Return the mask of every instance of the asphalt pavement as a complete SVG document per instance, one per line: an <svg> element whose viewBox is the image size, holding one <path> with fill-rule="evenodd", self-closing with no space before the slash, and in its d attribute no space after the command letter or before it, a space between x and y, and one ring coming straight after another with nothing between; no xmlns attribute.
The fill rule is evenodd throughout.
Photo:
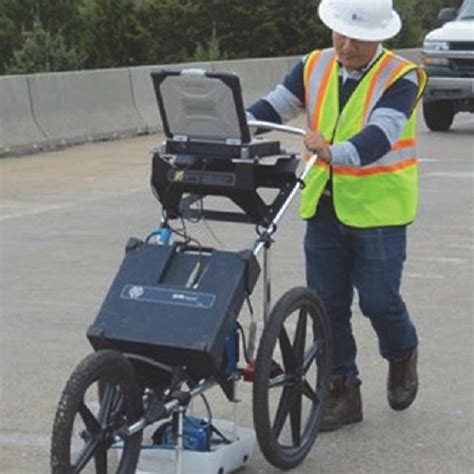
<svg viewBox="0 0 474 474"><path fill-rule="evenodd" d="M91 351L85 334L122 259L124 246L129 236L143 237L159 223L160 208L149 187L151 151L164 137L155 135L123 140L88 144L54 152L0 159L0 307L1 313L0 356L1 381L0 404L0 473L49 473L49 441L56 405L65 382L76 364ZM420 334L420 392L413 406L402 412L392 412L386 401L385 386L387 363L378 356L376 341L369 323L354 305L354 325L358 342L365 421L333 433L321 434L305 462L293 471L299 474L466 474L474 472L473 438L474 368L473 338L474 115L459 115L450 133L429 133L420 119L418 143L421 175L421 196L418 220L409 228L409 254L403 281L403 294ZM304 283L302 244L304 225L298 220L295 201L278 230L273 251L273 292L275 299L289 287ZM209 227L198 223L193 234L212 245L228 249L246 248L256 237L251 226L208 223ZM252 427L251 387L243 384L236 414L239 424ZM234 409L216 389L210 394L215 417L230 418ZM257 448L243 474L279 472L267 463ZM301 149L298 139L278 135L288 148ZM261 288L257 288L253 305L259 310Z"/></svg>

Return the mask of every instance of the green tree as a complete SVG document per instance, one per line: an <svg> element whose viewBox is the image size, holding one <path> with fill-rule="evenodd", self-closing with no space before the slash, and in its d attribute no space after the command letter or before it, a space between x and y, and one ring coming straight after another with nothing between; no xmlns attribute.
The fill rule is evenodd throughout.
<svg viewBox="0 0 474 474"><path fill-rule="evenodd" d="M198 62L213 61L223 60L227 59L226 53L221 50L219 38L217 36L215 27L213 27L212 34L210 38L205 45L199 42L194 53L193 60Z"/></svg>
<svg viewBox="0 0 474 474"><path fill-rule="evenodd" d="M6 72L10 74L22 74L49 71L56 71L73 70L78 68L82 65L84 58L81 54L74 49L68 48L61 33L53 34L45 30L39 21L33 24L32 31L23 32L23 43L21 47L13 52L13 59L6 65Z"/></svg>
<svg viewBox="0 0 474 474"><path fill-rule="evenodd" d="M423 32L421 24L415 13L416 9L416 3L411 0L394 0L394 6L401 18L402 22L402 29L398 35L393 39L385 43L391 48L415 47L420 45L423 37Z"/></svg>
<svg viewBox="0 0 474 474"><path fill-rule="evenodd" d="M331 33L327 27L321 22L317 13L317 6L319 2L304 0L294 0L291 3L284 0L279 0L276 4L275 11L277 15L277 28L279 33L277 41L282 55L295 55L307 53L317 48L321 48L328 47L331 43Z"/></svg>
<svg viewBox="0 0 474 474"><path fill-rule="evenodd" d="M0 74L5 73L7 64L13 67L13 63L32 46L33 25L37 22L42 26L45 41L57 41L62 55L71 54L70 64L90 68L134 66L132 65L181 62L200 58L205 59L261 57L304 54L315 49L331 45L331 33L318 19L317 10L319 0L206 0L0 0ZM401 34L386 44L390 47L419 47L426 32L435 27L437 14L442 7L459 7L462 0L393 0L403 20L404 26ZM22 70L27 63L37 68L42 64L24 56ZM85 61L73 61L73 52ZM52 62L43 62L46 68ZM27 37L29 42L27 49L25 44Z"/></svg>
<svg viewBox="0 0 474 474"><path fill-rule="evenodd" d="M21 49L25 40L25 32L32 32L35 24L39 22L44 30L51 33L54 38L58 34L68 49L73 49L77 32L77 16L75 12L78 0L0 0L0 73L5 73L7 65L13 60L13 53Z"/></svg>
<svg viewBox="0 0 474 474"><path fill-rule="evenodd" d="M154 0L140 0L138 8L138 17L140 25L147 35L146 42L148 46L147 51L147 61L151 64L180 62L192 59L198 45L205 38L211 38L213 17L205 17L205 0L162 0L158 2Z"/></svg>
<svg viewBox="0 0 474 474"><path fill-rule="evenodd" d="M11 19L15 24L17 31L32 30L34 22L39 21L45 29L54 33L71 29L76 22L75 12L78 0L0 0L0 16L5 16Z"/></svg>
<svg viewBox="0 0 474 474"><path fill-rule="evenodd" d="M81 0L78 6L78 14L80 21L81 34L78 39L81 49L87 53L86 67L99 68L118 67L139 64L143 56L142 39L143 35L137 19L135 0Z"/></svg>
<svg viewBox="0 0 474 474"><path fill-rule="evenodd" d="M242 0L238 2L214 1L211 14L216 25L223 49L228 52L230 57L239 58L273 56L279 55L277 40L279 35L276 17L272 12L275 5L275 0Z"/></svg>
<svg viewBox="0 0 474 474"><path fill-rule="evenodd" d="M6 68L6 63L11 59L16 43L16 28L14 23L11 19L4 15L0 15L0 74L4 73Z"/></svg>

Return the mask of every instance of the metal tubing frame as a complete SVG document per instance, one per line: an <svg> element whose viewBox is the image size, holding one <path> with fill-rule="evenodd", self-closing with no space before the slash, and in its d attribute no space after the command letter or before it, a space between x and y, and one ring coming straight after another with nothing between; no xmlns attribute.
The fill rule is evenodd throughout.
<svg viewBox="0 0 474 474"><path fill-rule="evenodd" d="M310 159L305 165L304 169L298 178L298 182L295 185L273 220L267 227L261 235L269 237L275 232L277 225L287 210L295 196L300 189L301 183L306 177L316 162L317 158L317 154L313 154ZM279 131L302 136L306 136L306 131L303 129L284 125L276 124L270 122L258 121L248 121L249 126ZM253 250L254 255L257 256L264 247L268 245L261 237L255 244Z"/></svg>
<svg viewBox="0 0 474 474"><path fill-rule="evenodd" d="M209 389L218 384L214 379L203 380L197 387L193 388L190 392L190 399L194 398L200 395ZM138 420L138 421L127 427L126 435L130 436L142 430L147 426L147 422L144 416ZM163 406L165 410L168 415L180 408L180 402L176 399L172 399Z"/></svg>
<svg viewBox="0 0 474 474"><path fill-rule="evenodd" d="M263 249L263 314L264 324L266 324L268 320L271 308L271 247L267 245Z"/></svg>
<svg viewBox="0 0 474 474"><path fill-rule="evenodd" d="M182 474L183 464L184 437L184 413L185 407L180 406L176 413L177 413L178 426L177 427L177 441L175 450L176 470L176 474Z"/></svg>
<svg viewBox="0 0 474 474"><path fill-rule="evenodd" d="M304 136L306 135L306 131L300 128L271 122L256 120L249 120L247 123L249 127L252 127L269 130L285 132L286 133Z"/></svg>
<svg viewBox="0 0 474 474"><path fill-rule="evenodd" d="M253 252L256 257L263 248L263 312L264 324L268 322L271 306L271 252L270 239L265 240L261 238L254 244ZM270 237L275 231L277 225L290 205L301 186L301 183L307 175L315 163L318 156L314 154L306 164L304 170L298 178L298 182L292 190L271 223L267 227L262 234L262 236ZM252 127L283 132L296 135L305 136L306 132L304 129L262 121L253 120L248 122L248 126Z"/></svg>
<svg viewBox="0 0 474 474"><path fill-rule="evenodd" d="M308 162L307 161L303 170L298 179L298 181L293 188L278 212L262 234L264 236L270 237L275 231L277 225L287 210L296 195L300 189L301 183L306 177L316 162L318 156L314 153ZM250 120L248 123L250 127L256 127L290 133L294 135L306 136L306 131L301 128L291 127L285 125L281 125L269 122L264 122L257 120ZM258 239L253 248L253 253L256 257L267 244L264 239Z"/></svg>

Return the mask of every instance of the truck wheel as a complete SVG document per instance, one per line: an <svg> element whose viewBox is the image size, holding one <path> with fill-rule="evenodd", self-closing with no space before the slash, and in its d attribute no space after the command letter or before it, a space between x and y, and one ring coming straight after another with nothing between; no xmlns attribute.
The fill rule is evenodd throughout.
<svg viewBox="0 0 474 474"><path fill-rule="evenodd" d="M430 102L423 101L423 113L426 124L430 130L443 132L444 131L448 131L452 125L455 113L453 103L449 101L428 101Z"/></svg>

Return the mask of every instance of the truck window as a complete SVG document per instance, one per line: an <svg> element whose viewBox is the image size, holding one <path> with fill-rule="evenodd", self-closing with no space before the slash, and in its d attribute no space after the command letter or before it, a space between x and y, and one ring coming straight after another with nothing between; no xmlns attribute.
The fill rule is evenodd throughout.
<svg viewBox="0 0 474 474"><path fill-rule="evenodd" d="M463 4L461 8L459 13L458 20L464 20L473 19L474 17L474 0L466 0Z"/></svg>

